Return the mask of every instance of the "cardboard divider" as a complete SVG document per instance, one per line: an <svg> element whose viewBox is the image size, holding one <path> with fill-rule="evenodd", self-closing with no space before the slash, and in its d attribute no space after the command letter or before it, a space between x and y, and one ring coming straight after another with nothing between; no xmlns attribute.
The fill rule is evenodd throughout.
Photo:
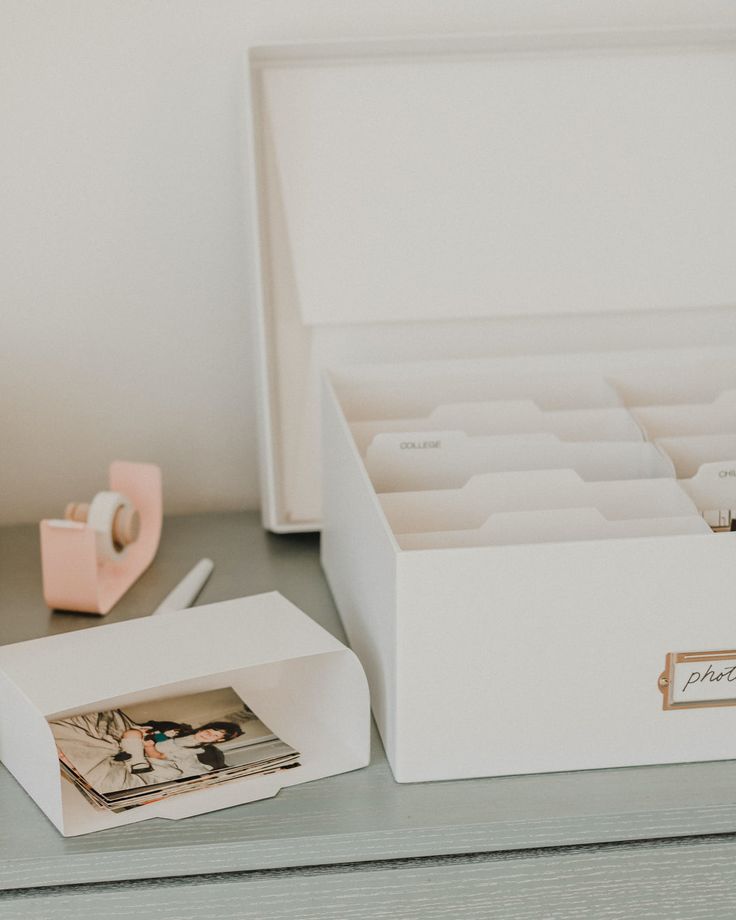
<svg viewBox="0 0 736 920"><path fill-rule="evenodd" d="M633 407L630 411L650 440L673 437L730 433L736 433L736 387L720 392L711 402Z"/></svg>
<svg viewBox="0 0 736 920"><path fill-rule="evenodd" d="M541 412L623 407L623 403L615 388L599 374L579 372L574 374L514 366L484 371L468 368L464 373L460 367L449 372L416 377L390 373L384 381L373 381L369 384L344 384L341 388L341 403L349 422L404 419L414 416L427 416L442 404L471 402L532 401Z"/></svg>
<svg viewBox="0 0 736 920"><path fill-rule="evenodd" d="M653 360L643 367L632 369L623 374L610 374L607 378L610 385L615 389L624 405L633 409L639 407L689 405L714 402L725 391L736 388L736 367L731 360L720 355L714 350L710 355L696 352L687 362L668 363L664 352L664 362L658 361L656 353L651 356Z"/></svg>
<svg viewBox="0 0 736 920"><path fill-rule="evenodd" d="M609 520L596 508L574 508L536 511L501 512L491 515L482 526L476 529L404 534L397 537L400 547L405 550L436 549L457 547L528 544L556 542L697 534L713 535L710 528L700 515L618 520Z"/></svg>
<svg viewBox="0 0 736 920"><path fill-rule="evenodd" d="M369 701L365 675L354 654L276 592L11 645L0 649L0 758L65 837L157 817L181 818L274 795L281 788L367 765L370 749ZM300 765L290 770L232 780L118 813L96 808L61 776L54 740L47 720L231 687L280 739L300 752ZM175 648L176 655L161 656L163 648Z"/></svg>
<svg viewBox="0 0 736 920"><path fill-rule="evenodd" d="M681 487L687 492L710 525L717 530L733 530L736 516L736 434L709 434L657 439L657 444L673 460Z"/></svg>
<svg viewBox="0 0 736 920"><path fill-rule="evenodd" d="M487 401L462 403L447 403L437 406L429 415L417 418L353 422L350 428L359 449L363 454L376 435L392 432L459 430L471 435L531 434L549 433L565 441L640 441L644 439L643 431L636 419L626 408L609 408L541 410L534 400Z"/></svg>
<svg viewBox="0 0 736 920"><path fill-rule="evenodd" d="M701 475L714 474L721 478L723 473L728 477L728 470L734 469L733 477L736 477L736 433L726 434L697 435L657 439L656 443L672 461L679 479L688 479ZM714 464L725 464L725 468L721 466L715 467Z"/></svg>
<svg viewBox="0 0 736 920"><path fill-rule="evenodd" d="M590 481L667 477L674 477L674 467L667 456L650 443L624 442L562 442L550 435L470 437L458 431L400 436L378 435L367 450L365 461L368 472L377 492L386 492L461 487L476 473L572 468L584 479Z"/></svg>
<svg viewBox="0 0 736 920"><path fill-rule="evenodd" d="M461 489L384 493L378 497L393 533L399 534L477 529L492 515L505 512L556 510L585 507L597 508L608 521L698 515L696 505L676 480L667 478L614 481L587 482L573 469L488 473L473 476Z"/></svg>

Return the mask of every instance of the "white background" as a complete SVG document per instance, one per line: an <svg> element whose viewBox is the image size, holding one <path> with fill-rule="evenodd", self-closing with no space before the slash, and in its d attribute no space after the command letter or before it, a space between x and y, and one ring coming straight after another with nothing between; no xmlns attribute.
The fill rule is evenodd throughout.
<svg viewBox="0 0 736 920"><path fill-rule="evenodd" d="M244 51L248 45L283 41L567 27L602 26L610 14L616 25L637 25L656 0L463 0L197 0L0 0L0 524L58 515L68 499L85 500L105 484L105 469L112 458L151 460L163 465L167 512L256 507L258 497L249 315L253 297L248 200L244 168ZM675 0L669 5L672 22L696 23L728 16L730 0Z"/></svg>

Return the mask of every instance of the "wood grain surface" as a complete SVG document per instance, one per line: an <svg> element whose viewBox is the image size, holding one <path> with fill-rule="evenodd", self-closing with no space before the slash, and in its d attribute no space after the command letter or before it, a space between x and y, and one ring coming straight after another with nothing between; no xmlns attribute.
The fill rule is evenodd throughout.
<svg viewBox="0 0 736 920"><path fill-rule="evenodd" d="M197 917L226 917L232 920L404 920L512 920L645 920L649 918L701 920L732 916L736 907L736 839L697 838L686 840L505 853L494 855L335 867L319 871L253 873L117 885L85 886L10 893L0 904L0 920L101 920L122 920L149 914L160 920L186 920Z"/></svg>

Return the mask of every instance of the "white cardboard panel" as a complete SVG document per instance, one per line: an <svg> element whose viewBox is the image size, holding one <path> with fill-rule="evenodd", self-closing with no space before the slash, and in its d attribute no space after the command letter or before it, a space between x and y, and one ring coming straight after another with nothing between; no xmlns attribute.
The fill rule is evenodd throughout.
<svg viewBox="0 0 736 920"><path fill-rule="evenodd" d="M329 583L352 649L356 652L367 673L371 674L371 706L380 730L387 757L391 761L395 754L400 715L396 706L399 654L395 640L397 623L397 544L387 528L346 423L340 412L332 387L325 381L325 399L332 409L325 414L324 444L336 476L332 487L325 495L325 517L331 523L321 536L321 557Z"/></svg>
<svg viewBox="0 0 736 920"><path fill-rule="evenodd" d="M377 434L391 432L427 432L458 429L470 435L532 434L548 432L562 440L573 441L643 441L643 432L633 415L627 409L586 409L543 411L531 400L504 401L444 404L439 406L428 416L416 418L355 422L351 424L351 431L362 454Z"/></svg>
<svg viewBox="0 0 736 920"><path fill-rule="evenodd" d="M717 398L710 403L661 406L650 406L634 408L630 412L646 432L649 440L692 435L712 435L720 433L736 432L736 389L728 389L719 394Z"/></svg>
<svg viewBox="0 0 736 920"><path fill-rule="evenodd" d="M724 465L727 474L728 469L736 469L736 433L722 432L716 434L683 436L658 439L656 443L672 460L679 479L687 479L695 477L701 472L706 472L705 467L709 467L713 476L717 476L723 471L716 464Z"/></svg>
<svg viewBox="0 0 736 920"><path fill-rule="evenodd" d="M459 431L410 434L398 436L385 434L377 435L366 452L366 468L377 492L384 492L461 487L474 475L491 472L556 469L572 469L587 481L606 481L675 476L670 459L652 444L645 442L564 442L551 435L535 435L470 437Z"/></svg>
<svg viewBox="0 0 736 920"><path fill-rule="evenodd" d="M579 507L596 507L608 520L620 520L648 517L682 516L697 512L696 506L676 481L664 478L603 482L585 482L573 469L479 474L473 477L460 489L386 493L379 495L381 507L394 534L447 530L462 530L480 527L493 513L524 510L533 511Z"/></svg>
<svg viewBox="0 0 736 920"><path fill-rule="evenodd" d="M732 257L736 196L732 165L736 158L736 55L731 48L625 48L600 52L588 49L514 54L405 56L356 59L347 66L332 61L262 67L261 78L301 317L306 325L453 319L504 314L584 313L717 306L736 301L736 264Z"/></svg>
<svg viewBox="0 0 736 920"><path fill-rule="evenodd" d="M683 375L683 360L676 358L672 361L667 361L667 356L661 354L651 363L644 362L637 368L629 368L622 377L615 371L608 375L609 384L616 390L623 404L635 410L639 407L668 407L715 403L727 392L736 388L736 366L726 353L721 353L709 349L700 354L693 353L686 359L687 373Z"/></svg>
<svg viewBox="0 0 736 920"><path fill-rule="evenodd" d="M658 682L668 651L733 648L732 585L722 574L736 564L736 534L723 534L511 547L474 548L405 553L399 555L399 613L396 642L402 666L396 701L401 728L392 767L399 782L736 758L736 706L680 713L663 711Z"/></svg>
<svg viewBox="0 0 736 920"><path fill-rule="evenodd" d="M504 512L493 514L479 529L457 530L402 534L396 538L402 550L443 549L450 547L473 546L483 547L596 540L614 540L656 536L663 537L690 534L713 534L709 526L696 511L687 516L673 516L608 520L597 508L575 508Z"/></svg>

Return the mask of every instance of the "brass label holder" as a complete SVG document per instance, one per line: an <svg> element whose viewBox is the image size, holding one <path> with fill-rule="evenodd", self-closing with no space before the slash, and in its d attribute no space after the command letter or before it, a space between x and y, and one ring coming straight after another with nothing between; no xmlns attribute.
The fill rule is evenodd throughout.
<svg viewBox="0 0 736 920"><path fill-rule="evenodd" d="M658 679L658 687L663 696L663 707L665 711L712 707L736 706L736 649L695 652L667 653L665 667Z"/></svg>

